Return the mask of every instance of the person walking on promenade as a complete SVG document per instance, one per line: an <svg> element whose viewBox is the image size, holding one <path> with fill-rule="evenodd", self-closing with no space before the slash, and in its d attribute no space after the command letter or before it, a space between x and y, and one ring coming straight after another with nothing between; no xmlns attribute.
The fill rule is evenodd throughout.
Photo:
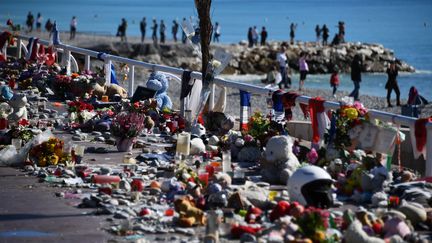
<svg viewBox="0 0 432 243"><path fill-rule="evenodd" d="M120 28L119 26L120 30L120 33L121 41L127 42L127 37L126 33L128 25L126 19L124 18L122 18Z"/></svg>
<svg viewBox="0 0 432 243"><path fill-rule="evenodd" d="M389 66L386 72L387 72L388 78L385 88L387 89L387 99L388 107L393 107L390 100L391 96L392 90L394 90L396 94L397 106L399 106L401 105L400 100L400 91L397 80L398 72L397 66L396 65L396 61L392 61Z"/></svg>
<svg viewBox="0 0 432 243"><path fill-rule="evenodd" d="M160 23L160 43L165 43L165 35L166 27L163 20L161 20Z"/></svg>
<svg viewBox="0 0 432 243"><path fill-rule="evenodd" d="M306 52L302 52L300 56L299 63L300 78L299 83L299 91L302 91L307 74L309 70L308 65L306 59L307 56Z"/></svg>
<svg viewBox="0 0 432 243"><path fill-rule="evenodd" d="M296 27L297 29L297 24L291 23L290 26L290 43L293 44L294 44L295 35Z"/></svg>
<svg viewBox="0 0 432 243"><path fill-rule="evenodd" d="M142 21L140 23L141 40L142 44L143 43L145 39L146 29L147 24L146 21L146 17L143 17Z"/></svg>
<svg viewBox="0 0 432 243"><path fill-rule="evenodd" d="M329 31L328 27L327 27L325 23L322 28L322 32L323 42L322 40L323 45L327 45L328 43Z"/></svg>
<svg viewBox="0 0 432 243"><path fill-rule="evenodd" d="M187 38L185 31L182 29L182 43L185 44L186 44ZM183 18L182 24L183 23L185 23L186 19L187 18Z"/></svg>
<svg viewBox="0 0 432 243"><path fill-rule="evenodd" d="M288 59L286 53L286 47L282 45L280 48L279 52L278 52L276 57L279 65L279 68L281 76L282 77L281 82L278 83L279 88L282 89L282 85L284 85L285 88L290 88L289 85L287 78L287 69Z"/></svg>
<svg viewBox="0 0 432 243"><path fill-rule="evenodd" d="M29 11L27 17L26 23L27 27L27 31L30 32L32 32L33 28L34 18L33 13L32 15L31 11Z"/></svg>
<svg viewBox="0 0 432 243"><path fill-rule="evenodd" d="M51 33L53 26L53 24L50 19L48 19L45 25L45 30L49 33L49 37L51 37Z"/></svg>
<svg viewBox="0 0 432 243"><path fill-rule="evenodd" d="M252 27L249 27L247 35L248 41L248 47L253 47L253 40Z"/></svg>
<svg viewBox="0 0 432 243"><path fill-rule="evenodd" d="M254 46L258 45L258 35L257 28L258 27L254 26L252 32L253 45L256 45Z"/></svg>
<svg viewBox="0 0 432 243"><path fill-rule="evenodd" d="M261 46L267 45L266 44L266 40L268 36L268 34L265 27L263 25L261 32Z"/></svg>
<svg viewBox="0 0 432 243"><path fill-rule="evenodd" d="M213 41L215 42L219 42L219 38L221 34L221 31L220 26L218 22L216 22L215 25L214 29L215 33L214 31Z"/></svg>
<svg viewBox="0 0 432 243"><path fill-rule="evenodd" d="M158 25L156 19L153 19L152 34L152 39L155 45L156 43L157 45L158 40L157 37L157 33Z"/></svg>
<svg viewBox="0 0 432 243"><path fill-rule="evenodd" d="M318 45L320 43L321 35L321 29L319 25L317 24L315 28L316 37L316 41Z"/></svg>
<svg viewBox="0 0 432 243"><path fill-rule="evenodd" d="M39 33L41 31L42 21L43 23L43 18L40 13L37 14L36 25L36 29Z"/></svg>
<svg viewBox="0 0 432 243"><path fill-rule="evenodd" d="M335 67L332 74L330 78L330 84L333 89L333 90L332 94L335 99L336 95L337 89L340 83L340 81L338 73L339 73L338 68Z"/></svg>
<svg viewBox="0 0 432 243"><path fill-rule="evenodd" d="M362 62L362 58L360 54L356 54L353 59L352 63L351 64L351 78L354 84L354 89L350 94L349 96L354 98L355 100L359 100L359 94L361 78L361 73L363 64Z"/></svg>
<svg viewBox="0 0 432 243"><path fill-rule="evenodd" d="M177 42L177 34L179 26L179 25L176 20L173 20L172 33L174 42Z"/></svg>
<svg viewBox="0 0 432 243"><path fill-rule="evenodd" d="M73 40L75 38L77 26L77 21L76 16L73 16L71 21L70 24L70 40Z"/></svg>

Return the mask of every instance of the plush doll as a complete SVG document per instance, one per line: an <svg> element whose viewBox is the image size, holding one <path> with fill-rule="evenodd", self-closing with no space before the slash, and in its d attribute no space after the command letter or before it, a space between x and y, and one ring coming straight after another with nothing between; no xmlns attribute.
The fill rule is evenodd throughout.
<svg viewBox="0 0 432 243"><path fill-rule="evenodd" d="M150 76L146 84L146 87L153 90L157 91L156 96L158 107L161 110L165 108L172 109L172 103L170 98L167 93L169 85L168 78L167 80L166 76L158 72L153 72Z"/></svg>
<svg viewBox="0 0 432 243"><path fill-rule="evenodd" d="M178 222L179 226L184 227L190 227L194 225L204 225L206 220L206 218L203 211L199 208L195 207L191 201L185 198L180 198L182 199L177 199L174 203L175 210L179 213L179 220Z"/></svg>
<svg viewBox="0 0 432 243"><path fill-rule="evenodd" d="M289 177L300 165L297 157L293 154L292 149L293 143L291 137L287 136L274 136L267 141L266 149L263 154L263 161L261 165L261 174L264 180L270 183L275 184L282 184L286 185Z"/></svg>
<svg viewBox="0 0 432 243"><path fill-rule="evenodd" d="M95 95L100 99L105 95L109 97L111 100L117 93L120 97L124 98L127 98L128 95L126 90L122 87L116 84L109 84L102 86L99 84L97 83L93 85L93 94Z"/></svg>
<svg viewBox="0 0 432 243"><path fill-rule="evenodd" d="M13 111L9 114L8 119L13 122L17 122L23 119L28 120L27 110L26 106L27 102L27 98L25 94L14 94L10 101L9 99L9 104Z"/></svg>

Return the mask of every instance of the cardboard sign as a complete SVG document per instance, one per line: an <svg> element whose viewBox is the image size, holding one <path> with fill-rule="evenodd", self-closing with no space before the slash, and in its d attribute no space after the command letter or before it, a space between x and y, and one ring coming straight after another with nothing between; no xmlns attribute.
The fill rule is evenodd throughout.
<svg viewBox="0 0 432 243"><path fill-rule="evenodd" d="M148 99L156 97L155 96L157 91L153 90L143 86L138 86L135 91L131 100L132 103L138 102L139 101Z"/></svg>

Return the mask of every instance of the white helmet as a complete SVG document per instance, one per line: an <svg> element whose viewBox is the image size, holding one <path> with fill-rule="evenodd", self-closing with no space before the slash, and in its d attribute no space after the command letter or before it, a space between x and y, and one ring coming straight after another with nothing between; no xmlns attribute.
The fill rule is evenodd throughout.
<svg viewBox="0 0 432 243"><path fill-rule="evenodd" d="M288 190L291 201L296 201L303 205L305 205L323 208L327 208L333 205L333 199L331 191L331 187L333 180L329 174L325 170L317 166L309 165L298 169L291 175L288 181Z"/></svg>

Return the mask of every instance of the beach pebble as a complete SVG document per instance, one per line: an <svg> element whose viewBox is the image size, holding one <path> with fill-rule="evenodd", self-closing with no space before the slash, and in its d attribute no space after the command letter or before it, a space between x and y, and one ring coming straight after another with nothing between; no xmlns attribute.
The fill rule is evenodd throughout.
<svg viewBox="0 0 432 243"><path fill-rule="evenodd" d="M101 136L97 137L95 137L95 141L100 142L105 142L105 138Z"/></svg>
<svg viewBox="0 0 432 243"><path fill-rule="evenodd" d="M397 210L401 212L405 215L408 220L410 220L413 225L416 225L417 223L424 222L427 220L427 215L426 211L422 205L415 203L410 203L406 202L401 205Z"/></svg>
<svg viewBox="0 0 432 243"><path fill-rule="evenodd" d="M100 167L100 174L104 175L108 175L109 174L113 171L112 170L110 167Z"/></svg>
<svg viewBox="0 0 432 243"><path fill-rule="evenodd" d="M93 131L91 134L91 135L96 136L102 136L102 133L98 131Z"/></svg>
<svg viewBox="0 0 432 243"><path fill-rule="evenodd" d="M129 191L131 190L131 186L129 182L125 180L121 180L119 184L119 188L125 190L125 191Z"/></svg>
<svg viewBox="0 0 432 243"><path fill-rule="evenodd" d="M114 215L114 218L119 219L129 219L131 216L125 212L121 211L117 211Z"/></svg>
<svg viewBox="0 0 432 243"><path fill-rule="evenodd" d="M117 206L119 205L119 201L116 199L110 199L108 202L110 205Z"/></svg>
<svg viewBox="0 0 432 243"><path fill-rule="evenodd" d="M249 233L243 233L240 238L240 242L244 243L249 242L257 242L257 240L255 236ZM271 242L282 242L283 240L282 238L282 241L268 241Z"/></svg>

